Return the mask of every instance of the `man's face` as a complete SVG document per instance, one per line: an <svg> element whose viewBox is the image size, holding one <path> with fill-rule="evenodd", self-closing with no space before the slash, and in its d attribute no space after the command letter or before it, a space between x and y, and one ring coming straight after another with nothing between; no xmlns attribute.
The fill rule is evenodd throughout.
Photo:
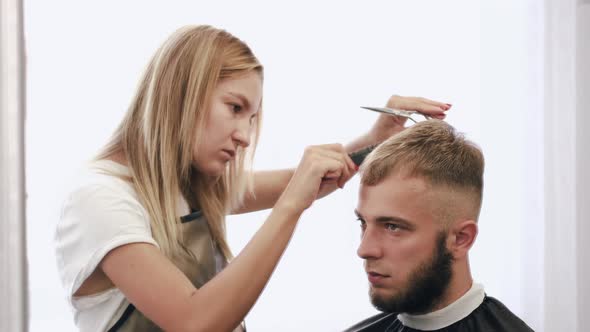
<svg viewBox="0 0 590 332"><path fill-rule="evenodd" d="M387 312L424 313L431 311L446 290L451 278L452 256L446 246L447 233L442 230L442 220L438 220L436 211L440 211L440 192L433 190L423 179L403 177L397 174L392 174L376 185L372 186L361 185L358 205L356 212L361 223L362 237L357 253L363 259L370 286L371 301L379 310Z"/></svg>

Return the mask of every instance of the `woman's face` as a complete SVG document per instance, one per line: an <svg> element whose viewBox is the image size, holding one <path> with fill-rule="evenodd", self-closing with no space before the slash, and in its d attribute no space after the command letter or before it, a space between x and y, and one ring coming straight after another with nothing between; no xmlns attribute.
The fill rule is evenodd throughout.
<svg viewBox="0 0 590 332"><path fill-rule="evenodd" d="M212 176L218 176L224 173L227 163L236 157L236 153L239 146L246 148L249 144L256 117L261 106L262 92L262 80L259 74L254 71L243 76L221 80L214 90L208 111L209 116L206 121L204 133L196 143L193 153L193 164L201 173Z"/></svg>

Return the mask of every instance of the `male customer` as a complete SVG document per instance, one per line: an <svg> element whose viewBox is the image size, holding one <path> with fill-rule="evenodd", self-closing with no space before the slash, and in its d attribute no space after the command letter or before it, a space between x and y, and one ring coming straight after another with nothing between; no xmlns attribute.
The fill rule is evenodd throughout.
<svg viewBox="0 0 590 332"><path fill-rule="evenodd" d="M507 331L516 332L533 330L498 300L485 294L482 284L473 283L467 255L478 234L478 220L482 199L484 160L481 151L446 123L438 120L430 120L416 124L378 146L367 158L361 168L361 185L356 213L362 229L362 239L357 254L363 259L370 286L371 303L383 313L358 323L346 331L378 331L399 332L428 331Z"/></svg>

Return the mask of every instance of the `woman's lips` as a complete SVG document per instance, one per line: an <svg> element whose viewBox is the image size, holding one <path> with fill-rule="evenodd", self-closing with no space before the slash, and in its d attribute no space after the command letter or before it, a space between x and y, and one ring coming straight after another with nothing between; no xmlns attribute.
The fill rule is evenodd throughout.
<svg viewBox="0 0 590 332"><path fill-rule="evenodd" d="M223 149L224 150L221 150L224 155L225 156L227 160L233 159L235 156L235 152L231 150L227 150Z"/></svg>

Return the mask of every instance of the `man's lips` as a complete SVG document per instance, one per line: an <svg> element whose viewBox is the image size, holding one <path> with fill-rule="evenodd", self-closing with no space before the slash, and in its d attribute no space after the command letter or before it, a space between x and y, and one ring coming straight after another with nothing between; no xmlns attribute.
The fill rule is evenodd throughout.
<svg viewBox="0 0 590 332"><path fill-rule="evenodd" d="M373 285L377 285L381 283L387 278L389 278L389 276L388 275L384 275L374 271L367 271L367 274L369 282Z"/></svg>

